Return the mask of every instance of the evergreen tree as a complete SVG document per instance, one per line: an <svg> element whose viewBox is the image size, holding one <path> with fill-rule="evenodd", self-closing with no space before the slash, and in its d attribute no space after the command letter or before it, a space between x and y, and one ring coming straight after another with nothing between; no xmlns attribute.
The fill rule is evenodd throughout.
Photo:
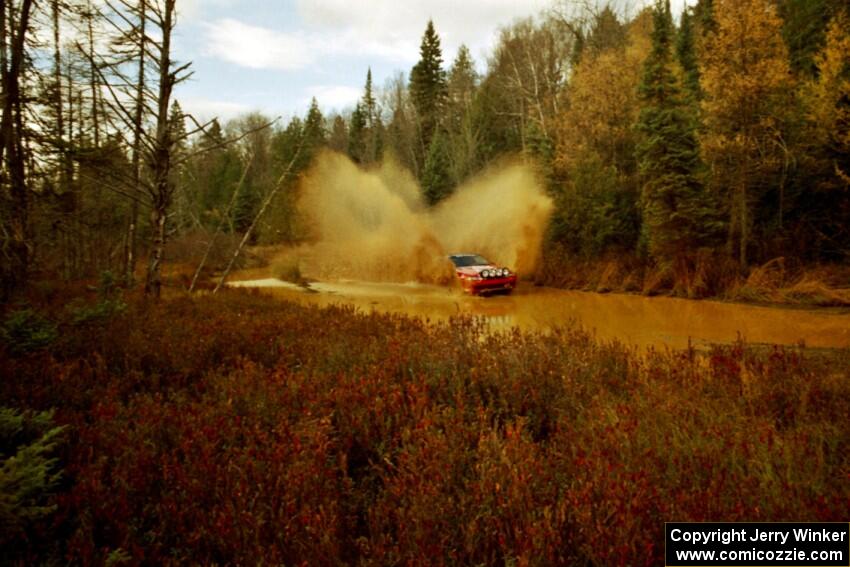
<svg viewBox="0 0 850 567"><path fill-rule="evenodd" d="M431 139L440 120L440 115L447 96L447 86L445 73L442 67L442 53L439 38L434 29L433 22L429 20L420 48L420 60L412 69L410 79L410 89L413 102L419 117L420 137L423 148L430 148Z"/></svg>
<svg viewBox="0 0 850 567"><path fill-rule="evenodd" d="M298 117L294 117L290 121L286 128L277 132L272 140L272 147L273 159L276 169L283 171L293 159L301 143L302 138L306 133L307 127Z"/></svg>
<svg viewBox="0 0 850 567"><path fill-rule="evenodd" d="M321 114L316 103L314 112L312 103L304 124L299 118L293 118L285 129L277 131L272 140L272 149L275 177L280 176L289 166L301 145L301 153L293 166L293 172L300 172L309 165L311 155L305 156L305 152L309 153L312 144L317 143L324 131ZM285 182L286 190L279 192L272 204L266 221L260 225L262 233L259 238L266 242L291 242L299 237L296 209L296 196L292 188L297 184L298 175L291 175ZM312 143L307 140L312 139Z"/></svg>
<svg viewBox="0 0 850 567"><path fill-rule="evenodd" d="M781 0L777 3L782 22L782 35L788 48L791 66L795 72L808 78L816 76L817 70L815 58L824 45L827 26L833 16L837 15L842 7L847 6L846 0Z"/></svg>
<svg viewBox="0 0 850 567"><path fill-rule="evenodd" d="M434 205L450 194L452 185L450 173L451 161L450 150L446 133L439 127L434 134L425 163L422 180L423 192L429 205Z"/></svg>
<svg viewBox="0 0 850 567"><path fill-rule="evenodd" d="M450 70L447 85L449 98L450 102L455 109L462 110L468 109L472 102L478 82L478 73L476 72L474 62L466 45L461 45Z"/></svg>
<svg viewBox="0 0 850 567"><path fill-rule="evenodd" d="M361 104L366 117L366 123L369 128L374 128L377 117L377 105L374 97L371 68L370 66L367 71L367 76L363 98Z"/></svg>
<svg viewBox="0 0 850 567"><path fill-rule="evenodd" d="M694 17L690 9L686 8L682 13L681 22L676 44L676 53L678 61L683 71L683 84L688 102L695 104L701 99L700 81L696 47Z"/></svg>
<svg viewBox="0 0 850 567"><path fill-rule="evenodd" d="M364 111L362 105L358 102L351 116L348 135L348 156L356 163L363 163L366 156L365 137L366 137L367 119Z"/></svg>
<svg viewBox="0 0 850 567"><path fill-rule="evenodd" d="M679 100L679 91L673 69L672 50L674 31L668 0L657 0L654 12L654 28L652 34L652 49L644 64L643 79L639 88L641 108L637 129L643 136L636 149L642 186L641 199L644 229L652 255L662 261L683 258L703 241L706 233L715 228L703 189L697 178L698 153L694 130Z"/></svg>
<svg viewBox="0 0 850 567"><path fill-rule="evenodd" d="M342 116L337 114L333 118L330 133L328 140L328 146L333 150L342 153L346 152L348 147L348 132L345 120Z"/></svg>
<svg viewBox="0 0 850 567"><path fill-rule="evenodd" d="M214 118L209 127L204 130L201 136L200 142L200 146L205 149L209 149L224 143L224 137L222 128L218 119Z"/></svg>
<svg viewBox="0 0 850 567"><path fill-rule="evenodd" d="M620 21L616 14L607 3L603 9L594 19L593 26L583 46L583 49L590 49L595 55L609 49L620 49L627 43L627 35L626 28Z"/></svg>
<svg viewBox="0 0 850 567"><path fill-rule="evenodd" d="M303 135L304 137L304 145L302 152L304 155L304 165L306 165L311 161L317 150L326 144L326 135L324 123L324 119L318 105L316 98L314 97L304 123Z"/></svg>
<svg viewBox="0 0 850 567"><path fill-rule="evenodd" d="M704 36L709 33L716 31L716 21L714 17L714 0L698 0L697 3L693 7L694 18L696 26L700 29L700 34Z"/></svg>
<svg viewBox="0 0 850 567"><path fill-rule="evenodd" d="M169 118L169 132L172 143L176 144L176 151L184 150L186 136L185 119L185 114L180 106L179 101L175 100L171 107Z"/></svg>
<svg viewBox="0 0 850 567"><path fill-rule="evenodd" d="M453 183L457 185L470 175L477 166L478 136L472 121L473 102L476 95L479 77L469 51L465 45L461 45L449 73L448 86L449 97L445 123L448 139L452 164L451 175Z"/></svg>
<svg viewBox="0 0 850 567"><path fill-rule="evenodd" d="M173 195L173 213L169 219L170 225L178 231L192 226L194 222L190 213L194 205L191 201L191 196L187 189L180 181L184 167L171 167L170 177L175 188ZM185 124L186 117L178 101L176 99L172 104L169 116L168 125L169 134L172 145L172 160L178 159L186 152L186 140L187 134Z"/></svg>
<svg viewBox="0 0 850 567"><path fill-rule="evenodd" d="M183 190L188 191L199 199L200 213L204 222L216 226L227 206L241 172L240 160L235 148L222 146L225 140L221 125L215 118L211 124L203 133L197 143L200 154L190 160L187 166L188 170L184 176Z"/></svg>
<svg viewBox="0 0 850 567"><path fill-rule="evenodd" d="M364 165L376 162L380 160L383 148L383 125L379 115L377 104L373 93L371 67L367 72L367 77L363 96L360 103L360 107L364 123L360 161Z"/></svg>

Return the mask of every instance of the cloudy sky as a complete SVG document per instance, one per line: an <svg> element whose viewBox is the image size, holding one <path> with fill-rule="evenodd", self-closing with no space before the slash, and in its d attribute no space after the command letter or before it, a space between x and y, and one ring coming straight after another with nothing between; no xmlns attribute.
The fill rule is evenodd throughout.
<svg viewBox="0 0 850 567"><path fill-rule="evenodd" d="M375 86L380 86L397 71L408 72L418 59L418 49L428 18L432 19L442 42L444 60L447 66L454 57L460 44L467 44L482 71L500 28L518 18L536 15L551 6L552 0L180 0L178 4L181 13L175 40L175 56L182 61L192 61L195 74L190 82L180 86L176 96L186 110L203 119L218 116L225 119L253 110L287 119L295 114L303 115L314 95L324 111L351 107L361 95L367 70L371 65ZM674 11L678 13L684 0L673 0Z"/></svg>

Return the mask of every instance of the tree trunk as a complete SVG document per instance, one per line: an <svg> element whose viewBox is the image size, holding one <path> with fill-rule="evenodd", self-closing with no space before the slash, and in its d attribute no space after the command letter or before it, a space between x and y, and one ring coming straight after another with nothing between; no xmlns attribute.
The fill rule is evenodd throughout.
<svg viewBox="0 0 850 567"><path fill-rule="evenodd" d="M3 274L4 295L8 295L24 286L28 278L30 245L28 235L29 230L28 215L29 209L26 173L26 158L23 142L23 104L20 86L20 81L24 63L25 39L29 24L32 0L23 0L21 6L16 28L9 34L11 53L2 77L3 95L3 108L1 125L3 153L9 178L11 200L8 223L9 242L3 263L6 267ZM12 17L8 19L4 24L11 24ZM1 7L5 10L5 1Z"/></svg>
<svg viewBox="0 0 850 567"><path fill-rule="evenodd" d="M99 80L95 62L93 20L94 18L94 12L91 1L89 0L87 7L87 31L89 52L88 57L90 64L90 86L92 99L91 105L93 132L94 136L93 141L95 149L100 147L100 129L98 107L98 90Z"/></svg>
<svg viewBox="0 0 850 567"><path fill-rule="evenodd" d="M748 266L747 255L747 249L749 237L747 197L746 185L742 183L739 192L739 217L740 227L739 258L741 275L745 274Z"/></svg>
<svg viewBox="0 0 850 567"><path fill-rule="evenodd" d="M161 268L166 240L167 203L160 202L153 207L151 213L151 226L154 233L151 254L150 252L149 264L145 286L145 294L160 298L161 288Z"/></svg>
<svg viewBox="0 0 850 567"><path fill-rule="evenodd" d="M167 237L166 222L173 191L170 177L172 145L169 121L170 100L176 76L171 72L170 46L173 23L175 0L164 0L161 31L162 35L158 65L159 73L159 84L155 150L152 155L152 169L154 181L154 204L151 217L154 233L154 238L145 286L145 295L153 295L158 298L161 290L161 264Z"/></svg>
<svg viewBox="0 0 850 567"><path fill-rule="evenodd" d="M145 74L145 43L146 21L146 0L140 0L139 9L139 63L136 90L136 102L134 116L134 134L132 151L133 189L135 198L131 200L130 216L128 220L125 253L125 282L128 288L134 284L137 252L137 226L139 214L139 206L138 199L141 195L141 149L142 123L144 104Z"/></svg>

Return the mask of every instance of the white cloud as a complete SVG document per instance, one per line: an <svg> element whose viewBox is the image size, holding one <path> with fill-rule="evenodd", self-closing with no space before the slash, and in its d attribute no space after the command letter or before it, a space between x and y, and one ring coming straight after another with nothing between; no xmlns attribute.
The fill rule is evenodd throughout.
<svg viewBox="0 0 850 567"><path fill-rule="evenodd" d="M288 34L261 27L246 24L231 18L227 18L204 24L206 31L206 50L207 54L244 67L259 69L267 68L285 70L298 70L310 65L314 60L314 52L311 48L311 41L300 34Z"/></svg>
<svg viewBox="0 0 850 567"><path fill-rule="evenodd" d="M184 112L191 114L199 121L211 120L213 118L219 118L223 123L251 111L251 107L246 105L232 102L215 100L199 97L177 97Z"/></svg>
<svg viewBox="0 0 850 567"><path fill-rule="evenodd" d="M218 8L224 7L225 8L231 7L239 3L239 0L180 0L177 4L178 15L181 17L186 17L191 19L196 17L206 9L213 7Z"/></svg>
<svg viewBox="0 0 850 567"><path fill-rule="evenodd" d="M507 26L521 18L534 17L568 2L555 0L373 0L367 3L354 0L297 0L297 10L304 23L318 32L335 38L334 42L349 53L380 56L390 60L413 63L419 59L418 48L428 20L432 19L442 44L445 64L449 66L460 44L466 44L477 58L490 53L498 38L500 28ZM633 15L643 5L651 4L653 0L590 0L601 5L610 2L619 7L624 13ZM672 0L677 12L686 4L693 4L696 0Z"/></svg>
<svg viewBox="0 0 850 567"><path fill-rule="evenodd" d="M374 0L367 5L353 0L297 0L297 12L302 24L298 32L285 32L241 22L233 18L227 18L204 24L207 54L244 67L286 70L299 70L329 57L356 57L377 59L399 64L413 64L418 58L419 43L428 20L432 18L442 40L447 65L461 43L467 44L476 54L492 46L500 25L506 25L518 17L535 15L549 5L549 0L467 0L461 3L454 0Z"/></svg>
<svg viewBox="0 0 850 567"><path fill-rule="evenodd" d="M316 85L306 88L307 95L303 102L304 106L308 106L312 97L316 98L320 107L324 109L342 110L348 107L355 105L362 93L362 89L343 85Z"/></svg>
<svg viewBox="0 0 850 567"><path fill-rule="evenodd" d="M492 47L500 26L504 26L519 18L537 15L553 4L550 0L466 0L462 2L455 0L372 0L366 7L362 3L349 0L298 0L298 12L306 23L325 32L341 33L344 38L358 38L359 47L351 40L349 47L359 51L385 55L400 61L415 62L418 58L418 47L428 19L433 19L437 32L441 38L445 58L451 58L460 44L467 44L475 55Z"/></svg>

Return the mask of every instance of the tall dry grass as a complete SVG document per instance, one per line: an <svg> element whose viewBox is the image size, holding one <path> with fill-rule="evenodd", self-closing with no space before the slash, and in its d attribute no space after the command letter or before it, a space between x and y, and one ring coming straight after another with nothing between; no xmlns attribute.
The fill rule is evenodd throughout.
<svg viewBox="0 0 850 567"><path fill-rule="evenodd" d="M549 286L603 292L638 292L649 296L662 294L697 299L713 297L735 301L777 304L850 307L850 267L839 265L805 265L780 257L750 269L746 276L742 276L736 263L724 254L707 250L699 250L689 257L680 259L668 264L648 263L628 254L612 254L602 258L586 259L573 256L556 247L544 251L543 262L532 278L536 283Z"/></svg>

